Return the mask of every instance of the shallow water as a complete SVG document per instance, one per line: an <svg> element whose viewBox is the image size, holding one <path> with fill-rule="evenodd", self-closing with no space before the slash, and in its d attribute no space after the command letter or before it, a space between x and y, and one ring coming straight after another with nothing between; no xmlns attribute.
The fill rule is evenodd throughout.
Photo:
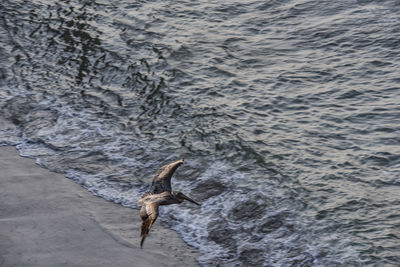
<svg viewBox="0 0 400 267"><path fill-rule="evenodd" d="M400 6L393 1L154 1L4 1L0 10L0 142L17 146L22 155L36 158L38 163L51 170L63 173L80 183L93 193L127 206L136 207L141 193L147 190L152 177L160 165L184 157L186 162L176 173L173 186L203 203L200 209L189 204L165 207L160 218L169 223L186 242L198 248L202 255L198 260L204 266L396 266L400 261L400 118L399 58L400 46Z"/></svg>

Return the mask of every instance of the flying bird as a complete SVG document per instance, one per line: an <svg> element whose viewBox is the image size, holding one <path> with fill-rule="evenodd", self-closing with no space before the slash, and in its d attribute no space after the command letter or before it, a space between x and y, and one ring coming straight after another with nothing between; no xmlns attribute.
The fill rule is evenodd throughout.
<svg viewBox="0 0 400 267"><path fill-rule="evenodd" d="M143 194L141 198L138 202L140 206L141 204L140 216L142 220L141 235L142 239L140 245L142 249L143 244L153 224L156 220L158 216L159 211L159 206L164 205L179 204L186 200L200 206L200 203L185 195L179 191L172 191L171 184L171 178L173 174L179 166L183 163L183 159L182 159L175 162L162 166L157 172L155 176L152 181L152 186L151 191Z"/></svg>

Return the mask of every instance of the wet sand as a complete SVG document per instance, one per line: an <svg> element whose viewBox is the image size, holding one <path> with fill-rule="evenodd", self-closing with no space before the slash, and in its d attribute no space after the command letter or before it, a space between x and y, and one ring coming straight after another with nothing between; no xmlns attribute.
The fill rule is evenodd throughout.
<svg viewBox="0 0 400 267"><path fill-rule="evenodd" d="M66 178L61 174L53 173L35 164L34 160L20 157L14 147L0 147L0 266L139 266L198 266L196 259L199 255L197 250L185 244L175 232L162 225L161 221L156 222L142 250L140 248L140 218L137 210L123 207L92 195L79 185Z"/></svg>

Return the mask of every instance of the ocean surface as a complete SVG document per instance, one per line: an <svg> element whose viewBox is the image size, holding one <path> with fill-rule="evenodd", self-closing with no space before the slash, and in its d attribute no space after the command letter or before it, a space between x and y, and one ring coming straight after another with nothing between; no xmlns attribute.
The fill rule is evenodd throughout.
<svg viewBox="0 0 400 267"><path fill-rule="evenodd" d="M203 203L201 208L189 203L162 207L159 219L168 223L189 244L197 248L202 255L198 260L202 266L400 266L400 1L356 0L321 1L303 0L196 1L38 0L2 0L0 4L0 145L15 145L22 155L35 158L41 166L66 175L94 194L123 205L138 208L137 200L149 187L156 170L162 165L184 157L185 161L173 177L173 187Z"/></svg>

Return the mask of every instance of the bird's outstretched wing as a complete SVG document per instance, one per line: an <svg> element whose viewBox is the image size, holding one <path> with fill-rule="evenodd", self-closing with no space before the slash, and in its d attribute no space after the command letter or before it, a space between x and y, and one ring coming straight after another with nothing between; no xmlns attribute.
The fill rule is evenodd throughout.
<svg viewBox="0 0 400 267"><path fill-rule="evenodd" d="M153 194L156 194L161 193L165 191L172 191L171 184L171 178L174 173L178 167L182 164L184 160L180 158L180 160L174 162L160 167L152 181L152 188L151 190Z"/></svg>
<svg viewBox="0 0 400 267"><path fill-rule="evenodd" d="M143 201L142 204L143 204L140 211L140 215L142 220L141 235L142 239L140 245L142 249L143 245L143 244L151 228L151 227L156 220L158 216L158 212L159 202L148 201Z"/></svg>

